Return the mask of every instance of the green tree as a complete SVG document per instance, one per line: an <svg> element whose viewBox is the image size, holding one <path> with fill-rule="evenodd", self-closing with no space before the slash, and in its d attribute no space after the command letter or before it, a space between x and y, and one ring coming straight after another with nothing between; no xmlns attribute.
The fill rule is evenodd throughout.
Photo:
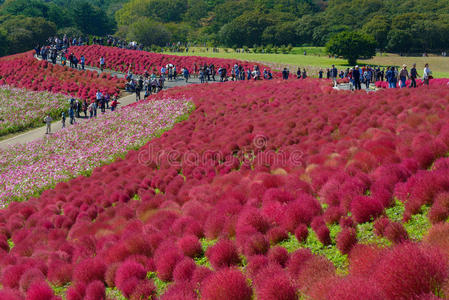
<svg viewBox="0 0 449 300"><path fill-rule="evenodd" d="M224 44L231 47L231 46L236 45L239 47L251 45L256 44L261 44L263 31L265 30L265 28L273 24L272 20L266 15L260 14L256 11L252 11L244 14L238 17L230 23L224 25L220 32L220 36Z"/></svg>
<svg viewBox="0 0 449 300"><path fill-rule="evenodd" d="M0 28L0 56L3 56L7 54L8 52L8 46L7 33L4 29Z"/></svg>
<svg viewBox="0 0 449 300"><path fill-rule="evenodd" d="M192 30L190 26L186 23L167 23L163 26L170 32L171 40L171 41L176 42L187 42L189 37Z"/></svg>
<svg viewBox="0 0 449 300"><path fill-rule="evenodd" d="M85 34L89 34L101 36L108 34L113 32L114 26L111 19L102 11L100 9L93 6L88 2L84 0L79 1L75 3L71 10L72 16L76 27L80 30Z"/></svg>
<svg viewBox="0 0 449 300"><path fill-rule="evenodd" d="M14 16L5 21L2 26L7 33L8 41L8 53L16 53L31 50L35 45L44 43L49 36L55 35L56 31L56 25L42 18L23 17L19 16Z"/></svg>
<svg viewBox="0 0 449 300"><path fill-rule="evenodd" d="M1 10L3 13L13 15L20 15L32 17L39 17L48 18L48 6L44 2L37 0L8 0L2 5Z"/></svg>
<svg viewBox="0 0 449 300"><path fill-rule="evenodd" d="M362 57L369 58L375 55L376 43L373 37L361 32L352 32L346 31L338 34L332 37L326 45L326 49L328 53L342 57L348 60L349 65L355 65L358 58Z"/></svg>
<svg viewBox="0 0 449 300"><path fill-rule="evenodd" d="M363 31L368 34L372 36L373 36L376 41L379 48L384 49L387 45L388 40L387 37L388 33L390 30L390 23L387 17L385 16L375 16L365 23L363 27Z"/></svg>
<svg viewBox="0 0 449 300"><path fill-rule="evenodd" d="M65 27L57 30L57 34L61 36L66 35L70 37L78 37L83 35L83 34L78 28L74 27Z"/></svg>
<svg viewBox="0 0 449 300"><path fill-rule="evenodd" d="M171 36L170 32L166 29L164 25L159 23L155 22L148 18L141 18L134 23L129 26L129 32L127 36L129 40L137 41L137 42L147 46L155 45L160 46L164 46L171 40Z"/></svg>
<svg viewBox="0 0 449 300"><path fill-rule="evenodd" d="M183 18L185 21L191 23L189 24L197 25L199 24L201 19L207 16L208 12L208 7L207 3L203 0L188 0L188 6L187 10L184 15Z"/></svg>

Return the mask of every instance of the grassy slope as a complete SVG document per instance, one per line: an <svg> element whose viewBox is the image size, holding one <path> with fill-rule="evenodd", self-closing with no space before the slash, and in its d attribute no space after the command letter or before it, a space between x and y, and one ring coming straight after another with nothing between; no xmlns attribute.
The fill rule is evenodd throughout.
<svg viewBox="0 0 449 300"><path fill-rule="evenodd" d="M304 67L313 75L317 72L319 68L326 68L334 64L338 67L348 68L347 61L342 59L334 59L324 55L319 56L315 55L303 55L303 50L307 50L307 53L323 53L321 48L306 47L308 48L294 48L293 54L273 54L251 53L236 53L230 49L227 54L222 48L218 53L207 52L205 48L193 48L195 52L183 53L168 53L173 55L202 56L220 58L236 59L259 62L264 62L268 63L273 67L277 69L287 65L294 71L297 66ZM409 67L413 63L417 63L418 73L421 74L425 63L428 62L436 77L440 77L449 78L449 57L402 57L392 54L382 55L378 55L372 59L368 60L360 60L359 63L363 64L387 66L391 65L400 66L406 63Z"/></svg>

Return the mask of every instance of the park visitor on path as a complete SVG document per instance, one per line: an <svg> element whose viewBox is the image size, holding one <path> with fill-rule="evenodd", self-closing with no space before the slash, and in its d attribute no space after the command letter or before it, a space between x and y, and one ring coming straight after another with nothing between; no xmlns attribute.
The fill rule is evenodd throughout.
<svg viewBox="0 0 449 300"><path fill-rule="evenodd" d="M409 79L409 74L407 68L408 67L404 64L402 69L401 70L399 74L400 82L401 82L400 86L401 88L405 88L406 86L406 81L408 77Z"/></svg>
<svg viewBox="0 0 449 300"><path fill-rule="evenodd" d="M334 66L336 65L332 65L332 67L330 71L330 76L333 82L335 88L337 85L337 81L338 71L336 67Z"/></svg>
<svg viewBox="0 0 449 300"><path fill-rule="evenodd" d="M361 85L360 76L361 78L360 70L358 66L355 66L355 68L352 73L354 84L355 91L356 90L361 90Z"/></svg>
<svg viewBox="0 0 449 300"><path fill-rule="evenodd" d="M100 68L101 72L103 72L105 65L105 61L104 57L101 57L100 60Z"/></svg>
<svg viewBox="0 0 449 300"><path fill-rule="evenodd" d="M61 115L62 128L65 128L66 116L64 110Z"/></svg>
<svg viewBox="0 0 449 300"><path fill-rule="evenodd" d="M426 62L425 67L423 73L423 78L424 84L428 86L429 84L430 79L432 79L432 72L429 67L429 64L427 63Z"/></svg>
<svg viewBox="0 0 449 300"><path fill-rule="evenodd" d="M417 86L416 82L416 78L419 76L416 69L416 63L414 63L410 71L410 73L411 83L409 87L412 88L416 88Z"/></svg>
<svg viewBox="0 0 449 300"><path fill-rule="evenodd" d="M44 122L46 123L46 134L50 134L51 132L51 123L53 120L50 115L48 115L44 118Z"/></svg>

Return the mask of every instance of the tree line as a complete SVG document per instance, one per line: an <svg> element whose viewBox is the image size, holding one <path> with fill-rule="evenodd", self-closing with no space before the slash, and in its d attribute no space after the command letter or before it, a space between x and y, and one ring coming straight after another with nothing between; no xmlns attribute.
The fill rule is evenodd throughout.
<svg viewBox="0 0 449 300"><path fill-rule="evenodd" d="M215 47L219 46L236 47L251 47L263 45L323 46L333 37L342 32L354 32L372 38L378 50L400 53L437 52L449 49L449 0L402 0L261 0L89 0L7 0L0 6L0 39L6 40L9 47L8 52L15 52L30 48L29 42L30 36L36 40L42 34L52 32L101 35L114 34L121 38L136 41L147 46L155 45L164 46L168 43L193 42ZM37 29L30 28L29 24L38 24Z"/></svg>

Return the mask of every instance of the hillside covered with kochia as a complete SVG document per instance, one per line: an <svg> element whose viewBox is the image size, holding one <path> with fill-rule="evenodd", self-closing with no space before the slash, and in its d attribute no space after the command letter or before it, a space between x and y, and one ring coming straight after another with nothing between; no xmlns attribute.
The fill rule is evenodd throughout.
<svg viewBox="0 0 449 300"><path fill-rule="evenodd" d="M165 99L190 99L196 108L188 118L141 148L110 164L94 169L90 177L83 176L61 183L26 202L12 203L0 212L0 268L1 296L10 299L58 299L55 290L69 299L103 299L117 293L129 299L156 297L163 299L296 299L302 296L318 299L440 299L448 296L449 245L448 165L449 139L448 114L449 88L443 84L415 89L382 90L375 93L335 91L328 81L308 80L283 81L273 80L203 85L175 88L150 97L149 102Z"/></svg>

